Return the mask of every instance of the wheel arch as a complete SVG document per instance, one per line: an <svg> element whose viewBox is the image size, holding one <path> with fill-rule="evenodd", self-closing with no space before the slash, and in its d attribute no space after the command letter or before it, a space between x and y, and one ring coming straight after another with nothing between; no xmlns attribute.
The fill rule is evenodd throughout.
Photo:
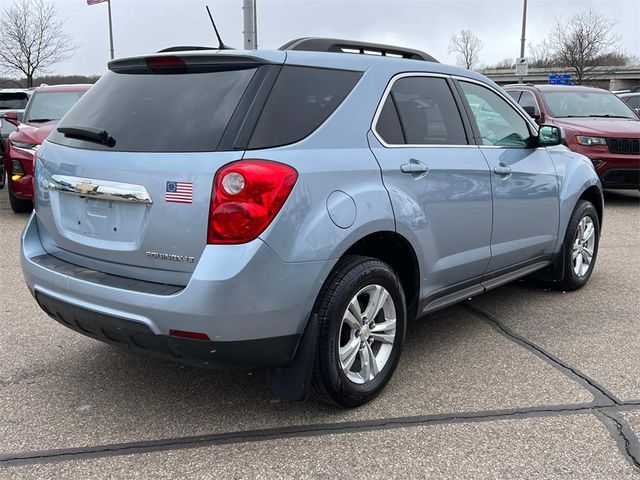
<svg viewBox="0 0 640 480"><path fill-rule="evenodd" d="M348 255L361 255L376 258L390 265L399 277L407 302L407 319L411 320L416 317L418 305L420 288L420 269L417 254L409 241L404 237L396 232L390 231L379 231L367 235L361 238L354 243L342 254L341 258Z"/></svg>

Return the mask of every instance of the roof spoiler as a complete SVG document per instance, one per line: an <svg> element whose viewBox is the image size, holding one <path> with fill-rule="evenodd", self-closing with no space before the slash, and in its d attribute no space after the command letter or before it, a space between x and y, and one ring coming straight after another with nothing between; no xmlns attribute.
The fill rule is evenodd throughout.
<svg viewBox="0 0 640 480"><path fill-rule="evenodd" d="M331 52L375 55L426 61L439 63L435 58L423 51L401 47L357 41L314 37L297 38L289 42L280 47L280 50L295 50L325 52Z"/></svg>

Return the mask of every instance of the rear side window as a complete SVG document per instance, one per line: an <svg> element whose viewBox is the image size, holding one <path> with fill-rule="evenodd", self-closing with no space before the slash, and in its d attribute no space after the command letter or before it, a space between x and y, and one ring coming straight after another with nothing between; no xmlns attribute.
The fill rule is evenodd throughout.
<svg viewBox="0 0 640 480"><path fill-rule="evenodd" d="M376 126L376 130L379 136L388 144L402 144L406 143L396 108L391 95L388 95L380 114Z"/></svg>
<svg viewBox="0 0 640 480"><path fill-rule="evenodd" d="M294 143L306 137L316 129L332 114L354 87L363 73L358 72L307 67L285 66L280 73L255 128L249 144L250 149L266 148Z"/></svg>
<svg viewBox="0 0 640 480"><path fill-rule="evenodd" d="M434 145L464 145L468 144L462 120L452 93L445 79L432 77L406 77L398 80L394 83L390 93L376 125L376 132L389 144ZM390 127L381 122L390 123L392 117L390 111L395 103L404 137L394 134ZM388 103L389 98L393 99L393 103Z"/></svg>
<svg viewBox="0 0 640 480"><path fill-rule="evenodd" d="M18 92L12 93L6 92L4 93L0 92L0 110L4 110L23 109L26 107L28 101L28 97L26 93Z"/></svg>
<svg viewBox="0 0 640 480"><path fill-rule="evenodd" d="M115 141L115 145L109 147L96 143L67 138L55 130L48 139L57 143L91 149L103 149L115 151L175 152L215 151L228 123L257 68L251 68L184 74L135 74L108 72L82 98L60 123L58 127L93 127L106 130Z"/></svg>

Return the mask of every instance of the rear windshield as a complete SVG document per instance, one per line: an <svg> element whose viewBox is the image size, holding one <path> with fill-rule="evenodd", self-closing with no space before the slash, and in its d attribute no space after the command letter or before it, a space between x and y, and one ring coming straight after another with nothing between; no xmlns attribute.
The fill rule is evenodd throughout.
<svg viewBox="0 0 640 480"><path fill-rule="evenodd" d="M30 102L27 105L23 121L29 123L42 123L54 120L60 120L80 98L84 92L38 92L33 95Z"/></svg>
<svg viewBox="0 0 640 480"><path fill-rule="evenodd" d="M105 130L116 141L112 148L95 143L66 138L55 130L49 138L53 142L90 149L106 149L120 151L177 152L211 151L215 150L233 113L256 70L256 67L226 71L163 75L134 74L107 72L60 123L58 127L92 127Z"/></svg>
<svg viewBox="0 0 640 480"><path fill-rule="evenodd" d="M4 110L23 109L26 107L28 101L28 97L26 93L19 92L11 93L4 93L0 92L0 110Z"/></svg>
<svg viewBox="0 0 640 480"><path fill-rule="evenodd" d="M361 72L346 71L306 67L286 66L282 70L268 99L249 144L249 148L254 149L273 147L293 143L306 137L324 122L342 102L362 76Z"/></svg>

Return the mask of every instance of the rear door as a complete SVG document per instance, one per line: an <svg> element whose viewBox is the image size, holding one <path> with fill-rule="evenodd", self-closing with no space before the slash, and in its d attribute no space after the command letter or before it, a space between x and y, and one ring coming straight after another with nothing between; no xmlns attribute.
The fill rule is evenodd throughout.
<svg viewBox="0 0 640 480"><path fill-rule="evenodd" d="M207 243L208 215L214 173L223 165L242 158L243 150L235 151L232 147L242 119L238 117L246 105L254 104L256 92L270 77L274 77L280 67L248 61L226 65L222 61L208 67L201 58L193 65L177 63L172 56L165 66L156 61L150 65L125 65L107 73L61 121L38 154L36 211L40 233L48 252L75 264L118 275L163 283L186 284Z"/></svg>
<svg viewBox="0 0 640 480"><path fill-rule="evenodd" d="M422 297L444 296L450 288L462 288L465 282L483 274L490 260L490 247L492 216L491 188L489 167L478 147L470 144L464 122L455 100L451 82L447 77L422 74L403 74L396 77L387 92L370 134L370 145L382 169L383 181L390 194L398 232L419 246L422 278Z"/></svg>
<svg viewBox="0 0 640 480"><path fill-rule="evenodd" d="M493 231L491 244L492 256L488 272L513 268L548 258L553 252L558 234L559 218L559 187L555 169L547 149L537 147L534 127L498 92L478 83L460 80L458 84L465 99L472 118L476 135L481 144L480 149L490 166L493 195Z"/></svg>

